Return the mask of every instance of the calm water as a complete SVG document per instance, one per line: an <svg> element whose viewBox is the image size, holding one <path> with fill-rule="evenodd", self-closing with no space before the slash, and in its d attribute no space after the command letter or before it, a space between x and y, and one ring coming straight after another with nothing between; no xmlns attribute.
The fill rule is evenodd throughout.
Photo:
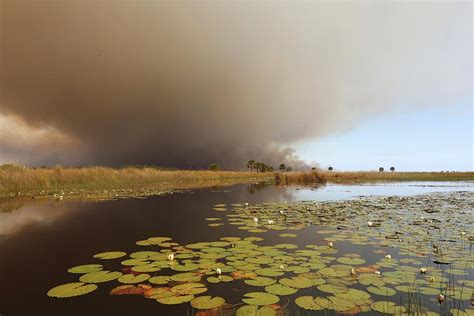
<svg viewBox="0 0 474 316"><path fill-rule="evenodd" d="M46 291L59 284L76 281L78 276L65 273L72 266L94 262L92 255L99 252L117 250L132 252L138 250L134 242L153 236L168 236L181 245L201 241L213 241L226 236L249 236L249 233L227 225L222 228L209 228L204 218L217 216L212 208L214 204L247 202L251 204L269 201L323 200L340 200L372 195L408 195L452 191L474 191L474 183L421 182L369 185L330 185L318 188L283 187L252 185L238 185L225 188L203 189L144 199L132 199L98 202L79 202L75 201L27 203L12 211L0 214L0 316L25 315L133 315L142 314L165 315L186 315L191 307L187 303L176 306L165 306L139 296L107 296L108 291L117 285L101 284L98 290L90 294L69 299L51 299L46 296ZM240 301L240 296L231 284L221 284L211 286L208 295L221 295L227 298L235 296L234 304ZM309 227L299 231L299 237L291 242L300 245L317 242L324 237L313 234L316 227ZM265 243L272 244L281 242L276 232L264 233ZM371 264L371 254L363 257ZM238 288L245 292L249 289Z"/></svg>

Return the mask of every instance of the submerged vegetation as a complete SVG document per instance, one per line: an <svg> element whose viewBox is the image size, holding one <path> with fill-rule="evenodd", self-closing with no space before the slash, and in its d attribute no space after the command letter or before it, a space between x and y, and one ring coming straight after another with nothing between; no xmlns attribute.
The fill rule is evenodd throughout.
<svg viewBox="0 0 474 316"><path fill-rule="evenodd" d="M474 240L473 194L468 191L407 197L380 197L338 202L325 202L265 203L254 205L243 203L214 205L216 216L208 219L210 229L225 229L229 224L239 229L244 237L223 237L214 241L196 241L183 245L173 241L172 237L152 237L136 242L136 248L129 253L116 249L91 255L91 261L69 268L68 272L78 276L76 281L56 286L47 292L48 297L69 298L99 291L103 283L117 283L106 287L111 295L137 295L166 305L189 304L193 312L205 310L207 315L286 315L294 309L297 315L306 315L310 312L352 315L365 312L395 315L471 315L474 311L469 305L474 293L472 244ZM234 289L231 296L209 294L221 284L231 284ZM280 243L270 244L265 240L266 233L278 233ZM303 234L313 234L309 244L300 244L298 230Z"/></svg>

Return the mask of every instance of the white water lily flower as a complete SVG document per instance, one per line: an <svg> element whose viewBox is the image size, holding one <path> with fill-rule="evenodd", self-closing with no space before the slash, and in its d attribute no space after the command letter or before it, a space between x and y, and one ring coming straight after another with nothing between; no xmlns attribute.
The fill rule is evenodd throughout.
<svg viewBox="0 0 474 316"><path fill-rule="evenodd" d="M61 194L59 197L59 200L63 200L63 196Z"/></svg>
<svg viewBox="0 0 474 316"><path fill-rule="evenodd" d="M368 221L367 224L370 228L371 227L373 226L373 222L372 221Z"/></svg>
<svg viewBox="0 0 474 316"><path fill-rule="evenodd" d="M426 268L420 268L420 273L422 274L426 274L427 270Z"/></svg>
<svg viewBox="0 0 474 316"><path fill-rule="evenodd" d="M275 224L274 223L274 221L272 220L268 220L268 224L271 225Z"/></svg>
<svg viewBox="0 0 474 316"><path fill-rule="evenodd" d="M437 298L438 298L438 300L440 304L444 302L445 300L445 296L441 293L440 293Z"/></svg>
<svg viewBox="0 0 474 316"><path fill-rule="evenodd" d="M333 242L329 241L331 242L328 242L328 246L331 248L335 246L334 245Z"/></svg>
<svg viewBox="0 0 474 316"><path fill-rule="evenodd" d="M280 265L279 269L282 270L284 270L284 266L282 265Z"/></svg>
<svg viewBox="0 0 474 316"><path fill-rule="evenodd" d="M219 268L217 268L216 271L217 275L221 275L222 273L221 269Z"/></svg>
<svg viewBox="0 0 474 316"><path fill-rule="evenodd" d="M283 214L285 212L282 210L280 210L280 214Z"/></svg>
<svg viewBox="0 0 474 316"><path fill-rule="evenodd" d="M353 267L351 270L351 275L356 275L356 271Z"/></svg>
<svg viewBox="0 0 474 316"><path fill-rule="evenodd" d="M392 259L391 255L389 254L388 254L384 257L387 259Z"/></svg>
<svg viewBox="0 0 474 316"><path fill-rule="evenodd" d="M373 272L377 275L381 275L381 272L377 270Z"/></svg>
<svg viewBox="0 0 474 316"><path fill-rule="evenodd" d="M256 217L254 217L254 222L257 223L258 223L259 219Z"/></svg>
<svg viewBox="0 0 474 316"><path fill-rule="evenodd" d="M171 253L170 254L169 253L167 257L169 261L173 261L174 259L174 255L175 254Z"/></svg>
<svg viewBox="0 0 474 316"><path fill-rule="evenodd" d="M467 234L466 233L465 231L461 231L461 235L463 236Z"/></svg>

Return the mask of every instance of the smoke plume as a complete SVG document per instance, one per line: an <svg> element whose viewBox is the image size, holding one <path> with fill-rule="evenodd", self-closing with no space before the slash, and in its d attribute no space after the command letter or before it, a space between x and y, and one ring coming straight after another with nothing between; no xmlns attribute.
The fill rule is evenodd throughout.
<svg viewBox="0 0 474 316"><path fill-rule="evenodd" d="M276 165L282 162L305 168L291 147L293 143L349 130L365 119L403 107L448 106L472 96L472 3L361 2L357 3L246 1L218 2L182 1L52 1L4 0L0 7L2 49L0 66L1 80L0 115L22 122L32 129L49 130L52 135L24 140L28 135L17 138L12 131L0 133L0 158L36 164L66 163L119 165L126 164L154 164L179 167L202 167L214 162L228 168L242 168L250 158Z"/></svg>

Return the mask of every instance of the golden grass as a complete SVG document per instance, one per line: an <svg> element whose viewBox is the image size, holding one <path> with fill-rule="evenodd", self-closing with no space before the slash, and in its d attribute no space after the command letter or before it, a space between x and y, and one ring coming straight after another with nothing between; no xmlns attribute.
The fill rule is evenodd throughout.
<svg viewBox="0 0 474 316"><path fill-rule="evenodd" d="M46 168L31 168L13 165L0 165L0 196L8 196L15 195L19 192L25 193L29 191L48 192L63 190L79 190L88 191L114 189L135 189L141 192L146 189L155 190L168 190L186 188L195 188L223 184L231 184L261 181L274 181L279 184L303 184L333 182L365 182L388 181L474 181L474 172L347 172L325 171L261 173L253 172L220 171L180 170L161 170L151 167L129 167L117 169L104 167L67 168L62 167Z"/></svg>
<svg viewBox="0 0 474 316"><path fill-rule="evenodd" d="M80 189L132 188L141 186L171 184L208 182L217 183L221 181L238 181L247 182L256 181L273 180L274 176L270 173L243 172L227 171L189 171L185 170L169 171L159 170L155 168L138 168L130 167L118 169L103 167L71 168L58 167L52 168L32 168L8 165L9 166L0 166L0 194L7 195L13 192L35 190Z"/></svg>
<svg viewBox="0 0 474 316"><path fill-rule="evenodd" d="M319 183L323 183L327 180L324 173L316 171L312 171L310 172L280 172L275 174L275 179L276 183L284 185L289 184L304 184Z"/></svg>
<svg viewBox="0 0 474 316"><path fill-rule="evenodd" d="M389 181L474 181L474 172L375 172L347 172L325 171L321 173L329 182L366 182Z"/></svg>

